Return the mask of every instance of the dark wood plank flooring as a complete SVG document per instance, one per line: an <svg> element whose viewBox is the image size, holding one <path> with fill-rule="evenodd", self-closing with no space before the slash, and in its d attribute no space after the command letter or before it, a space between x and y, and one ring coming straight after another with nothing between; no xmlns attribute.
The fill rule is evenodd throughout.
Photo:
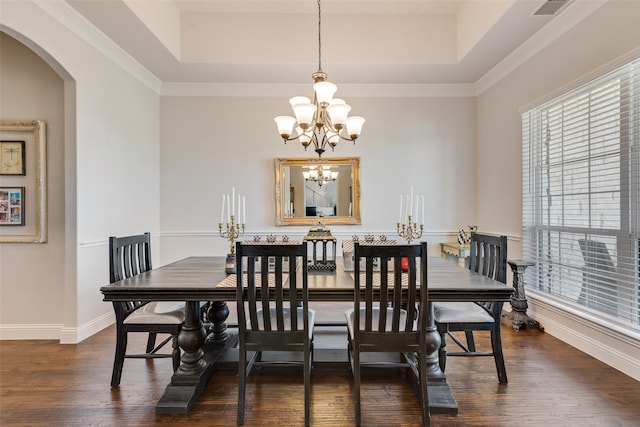
<svg viewBox="0 0 640 427"><path fill-rule="evenodd" d="M156 415L155 406L171 376L170 359L125 361L121 387L113 389L109 387L116 328L111 327L76 345L62 345L55 341L0 341L0 425L5 426L144 426L163 425L186 426L235 426L237 391L237 380L234 371L216 371L210 380L202 396L188 415ZM640 426L640 383L545 333L533 330L513 331L505 320L503 324L503 343L509 379L509 385L499 385L492 358L450 358L447 371L450 385L460 407L458 416L432 415L432 425L450 427L473 426ZM301 376L295 372L283 375L279 370L278 374L251 375L247 391L246 426L301 425L303 418L303 388ZM363 379L362 401L364 426L417 426L420 421L419 407L409 379L385 372L368 373ZM353 426L353 391L351 378L346 371L316 371L312 378L312 426ZM141 335L130 341L131 346L145 346ZM332 310L322 309L321 315L332 317ZM479 345L488 345L487 337L480 337Z"/></svg>

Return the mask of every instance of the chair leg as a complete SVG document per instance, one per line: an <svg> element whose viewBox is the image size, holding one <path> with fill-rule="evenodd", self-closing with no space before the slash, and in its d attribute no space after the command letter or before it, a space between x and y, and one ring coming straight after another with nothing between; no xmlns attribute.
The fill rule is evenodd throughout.
<svg viewBox="0 0 640 427"><path fill-rule="evenodd" d="M310 387L311 365L311 353L310 348L306 348L304 354L304 385L305 391L304 400L305 426L310 426L310 397L311 391Z"/></svg>
<svg viewBox="0 0 640 427"><path fill-rule="evenodd" d="M146 349L146 353L152 353L155 347L156 337L157 334L152 332L150 332L148 336L147 344Z"/></svg>
<svg viewBox="0 0 640 427"><path fill-rule="evenodd" d="M491 331L491 341L493 354L498 376L499 382L501 384L508 384L506 369L501 343L501 336L500 325L498 324L496 328Z"/></svg>
<svg viewBox="0 0 640 427"><path fill-rule="evenodd" d="M428 397L427 378L427 372L426 355L422 354L418 354L419 383L422 412L423 422L423 426L430 426L430 410Z"/></svg>
<svg viewBox="0 0 640 427"><path fill-rule="evenodd" d="M177 371L180 365L181 361L181 355L179 346L178 341L178 337L179 336L175 335L172 338L172 352L173 372Z"/></svg>
<svg viewBox="0 0 640 427"><path fill-rule="evenodd" d="M246 353L243 348L239 353L238 368L238 392L237 415L237 425L244 425L245 407L245 399L246 377Z"/></svg>
<svg viewBox="0 0 640 427"><path fill-rule="evenodd" d="M119 386L121 378L126 350L127 344L127 332L123 331L118 328L117 333L116 346L112 376L111 383L111 387L115 387Z"/></svg>
<svg viewBox="0 0 640 427"><path fill-rule="evenodd" d="M467 343L467 347L469 352L476 352L475 342L474 339L473 332L470 330L465 330L465 335Z"/></svg>
<svg viewBox="0 0 640 427"><path fill-rule="evenodd" d="M361 375L360 370L360 355L358 349L354 349L353 356L352 354L353 362L354 391L355 403L355 418L356 426L361 426L361 407L360 384L360 379Z"/></svg>

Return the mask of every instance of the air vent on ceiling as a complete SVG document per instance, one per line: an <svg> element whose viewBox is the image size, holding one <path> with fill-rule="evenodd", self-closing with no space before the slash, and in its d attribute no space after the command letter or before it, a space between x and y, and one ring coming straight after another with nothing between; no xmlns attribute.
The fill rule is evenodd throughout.
<svg viewBox="0 0 640 427"><path fill-rule="evenodd" d="M547 0L533 15L542 15L546 16L555 15L561 9L565 6L574 0Z"/></svg>

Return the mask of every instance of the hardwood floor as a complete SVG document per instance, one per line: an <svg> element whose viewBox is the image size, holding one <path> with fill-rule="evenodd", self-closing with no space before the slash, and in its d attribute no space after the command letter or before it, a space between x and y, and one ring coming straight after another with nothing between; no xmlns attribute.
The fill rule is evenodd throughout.
<svg viewBox="0 0 640 427"><path fill-rule="evenodd" d="M113 389L109 387L115 339L115 328L111 327L76 345L62 345L55 341L0 341L0 426L113 426L192 425L225 426L235 425L237 390L237 380L234 371L216 371L189 415L156 415L155 406L169 380L171 373L171 359L125 361L121 387ZM492 358L450 358L447 367L448 380L460 407L458 416L432 415L432 425L447 427L476 426L638 426L640 417L640 383L629 377L542 332L530 330L513 331L505 320L503 324L503 343L509 379L508 385L499 385ZM295 372L288 375L252 375L248 383L246 426L301 425L303 420L303 388L301 375ZM408 377L395 376L386 371L367 373L362 380L363 426L407 426L420 424L420 411ZM312 426L353 426L352 381L347 371L315 371L312 376ZM144 346L144 337L134 338L129 345ZM480 336L479 345L488 345L488 338Z"/></svg>

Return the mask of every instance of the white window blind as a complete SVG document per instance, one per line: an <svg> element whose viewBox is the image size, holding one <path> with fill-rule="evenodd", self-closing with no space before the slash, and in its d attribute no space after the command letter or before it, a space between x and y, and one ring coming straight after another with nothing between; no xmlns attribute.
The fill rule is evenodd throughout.
<svg viewBox="0 0 640 427"><path fill-rule="evenodd" d="M534 262L535 266L526 271L525 284L587 310L593 310L638 328L640 316L640 59L529 111L522 115L523 145L523 257Z"/></svg>

